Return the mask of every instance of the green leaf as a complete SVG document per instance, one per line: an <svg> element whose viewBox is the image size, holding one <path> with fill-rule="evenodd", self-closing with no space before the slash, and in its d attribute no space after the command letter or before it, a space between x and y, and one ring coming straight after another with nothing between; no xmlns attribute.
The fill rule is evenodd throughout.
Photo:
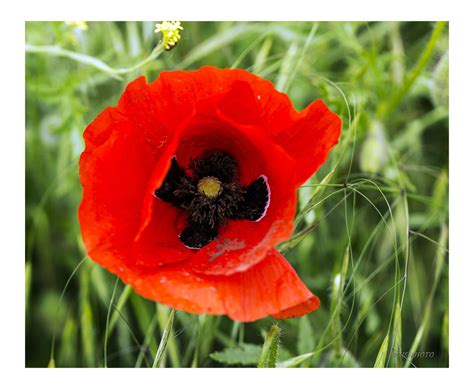
<svg viewBox="0 0 474 389"><path fill-rule="evenodd" d="M211 358L216 361L228 365L240 365L247 366L251 365L255 366L258 362L262 351L262 346L257 345L253 344L248 344L244 343L236 347L225 348L223 351L215 352L210 355Z"/></svg>

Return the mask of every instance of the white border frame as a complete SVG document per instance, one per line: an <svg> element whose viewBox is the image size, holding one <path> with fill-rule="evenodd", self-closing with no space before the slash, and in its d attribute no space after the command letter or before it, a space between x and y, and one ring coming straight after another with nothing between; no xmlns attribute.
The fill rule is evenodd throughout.
<svg viewBox="0 0 474 389"><path fill-rule="evenodd" d="M2 344L0 364L4 387L30 385L36 388L75 387L83 389L84 382L93 382L94 387L132 387L150 385L161 387L203 386L225 388L242 387L243 382L251 387L293 387L297 385L317 387L352 386L400 388L406 385L436 387L452 385L454 378L471 382L473 314L470 283L473 272L472 228L469 224L473 219L471 192L474 148L471 100L474 65L472 50L472 14L469 10L469 2L413 1L400 0L393 2L360 0L354 1L331 0L326 2L293 0L280 3L244 0L228 3L205 0L176 0L169 2L135 0L125 3L86 0L75 2L44 0L9 2L2 24L2 69L3 81L1 98L3 147L0 154L2 173L1 207L2 267ZM24 21L30 20L166 20L448 20L450 24L450 188L451 249L450 288L450 369L285 369L228 369L146 370L134 371L127 369L24 369L25 336L24 319L24 222L25 218L24 201L25 148L24 129Z"/></svg>

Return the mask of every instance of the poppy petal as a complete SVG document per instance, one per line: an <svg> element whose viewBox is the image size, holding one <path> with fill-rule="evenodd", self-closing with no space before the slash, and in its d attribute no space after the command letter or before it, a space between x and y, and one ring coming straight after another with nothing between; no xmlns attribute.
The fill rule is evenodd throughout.
<svg viewBox="0 0 474 389"><path fill-rule="evenodd" d="M285 130L275 134L275 140L284 147L287 152L297 161L298 167L296 171L298 185L304 183L325 161L331 148L337 144L341 131L341 127L342 123L340 117L329 109L322 100L317 100L299 113L299 117L290 127Z"/></svg>
<svg viewBox="0 0 474 389"><path fill-rule="evenodd" d="M301 316L314 310L320 305L306 302L317 299L306 287L286 259L273 248L261 262L242 273L236 273L230 277L232 281L223 283L222 295L225 299L225 307L227 315L235 320L244 321L252 321L268 315L277 315L281 318ZM291 307L299 307L297 311ZM256 300L260 303L255 304Z"/></svg>
<svg viewBox="0 0 474 389"><path fill-rule="evenodd" d="M292 307L285 309L281 311L276 314L272 314L272 317L279 319L292 318L300 317L317 309L320 305L320 299L316 296L312 296L306 300Z"/></svg>
<svg viewBox="0 0 474 389"><path fill-rule="evenodd" d="M189 100L198 101L220 94L225 95L233 88L233 92L225 97L219 105L219 109L228 116L245 124L255 124L257 119L264 123L268 135L272 132L277 133L289 127L297 118L298 114L287 95L276 90L271 82L242 69L221 69L211 66L206 66L194 71L164 71L160 73L161 82L171 91L168 97L174 106L179 107L183 104L189 104Z"/></svg>
<svg viewBox="0 0 474 389"><path fill-rule="evenodd" d="M139 218L144 189L146 185L149 170L153 167L154 159L141 132L137 131L135 127L114 108L109 108L97 117L88 127L85 132L86 150L80 157L80 176L83 187L83 198L79 211L79 217L84 243L89 255L96 258L106 267L109 256L105 260L101 252L106 251L113 247L114 251L125 254L130 247L135 231L139 224ZM111 265L115 265L113 259Z"/></svg>
<svg viewBox="0 0 474 389"><path fill-rule="evenodd" d="M174 123L175 118L168 119L168 113L158 108L153 93L142 77L128 85L117 108L107 108L86 128L84 135L86 149L80 158L80 176L83 189L83 198L79 211L79 217L83 238L88 254L106 267L116 268L122 265L115 263L122 258L130 263L137 262L141 264L153 260L148 264L153 265L178 261L190 254L183 247L176 234L170 234L180 212L172 207L154 204L156 212L163 216L155 221L153 231L142 239L135 239L142 223L141 218L144 201L147 196L150 177L156 166L169 148L170 131L163 127L163 123ZM108 254L113 249L113 255Z"/></svg>
<svg viewBox="0 0 474 389"><path fill-rule="evenodd" d="M163 267L155 272L148 271L128 278L127 282L132 284L136 291L146 297L164 304L193 313L226 314L232 319L245 322L259 319L269 315L273 315L278 318L299 316L310 312L319 307L319 300L307 288L299 278L294 270L281 254L272 248L261 262L243 272L236 273L230 276L211 276L201 275L188 270L184 265L177 264Z"/></svg>
<svg viewBox="0 0 474 389"><path fill-rule="evenodd" d="M179 234L184 227L186 220L186 216L184 212L173 205L160 200L153 202L152 214L156 216L151 218L147 226L134 241L131 248L132 249L128 262L132 262L138 265L151 267L178 262L188 259L192 253L183 244L179 238Z"/></svg>

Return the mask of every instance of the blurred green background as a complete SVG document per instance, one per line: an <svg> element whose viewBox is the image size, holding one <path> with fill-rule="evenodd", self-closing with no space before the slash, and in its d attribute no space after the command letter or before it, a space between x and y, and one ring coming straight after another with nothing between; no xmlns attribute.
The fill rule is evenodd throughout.
<svg viewBox="0 0 474 389"><path fill-rule="evenodd" d="M90 121L105 107L116 104L127 82L142 74L153 81L161 70L198 68L203 65L244 68L274 82L278 89L288 94L298 110L319 97L344 118L342 139L320 171L299 191L299 209L294 237L279 247L308 286L321 300L321 308L302 318L279 321L280 336L276 366L320 367L325 366L390 366L447 367L449 354L448 263L448 27L446 23L410 22L355 23L263 22L183 22L182 40L171 51L160 51L161 33L154 33L153 22L92 22L88 23L26 22L26 366L151 366L166 327L170 309L142 298L85 256L76 212L82 195L78 177L78 159L83 147L82 132ZM163 366L257 366L267 332L276 320L269 318L246 324L234 322L226 317L196 316L177 311L168 345L159 364Z"/></svg>

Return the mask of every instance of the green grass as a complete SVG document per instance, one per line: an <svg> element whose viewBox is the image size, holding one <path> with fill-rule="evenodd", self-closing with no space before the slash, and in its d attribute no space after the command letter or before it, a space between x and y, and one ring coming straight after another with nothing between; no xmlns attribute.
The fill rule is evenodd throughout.
<svg viewBox="0 0 474 389"><path fill-rule="evenodd" d="M27 22L26 35L26 366L47 366L208 367L212 366L343 367L447 367L449 362L448 263L448 26L444 23L328 23L274 22L270 23L184 22L181 42L171 51L162 51L152 22L90 23L87 32L62 23ZM299 190L299 209L293 238L279 246L308 287L321 298L321 308L302 318L277 321L268 317L253 323L238 323L224 317L190 315L144 299L85 256L76 213L82 193L78 177L78 159L83 147L82 133L87 124L106 106L115 105L127 82L142 74L153 81L161 70L197 68L205 64L223 67L242 67L271 80L301 109L318 97L344 118L342 139L320 171Z"/></svg>

